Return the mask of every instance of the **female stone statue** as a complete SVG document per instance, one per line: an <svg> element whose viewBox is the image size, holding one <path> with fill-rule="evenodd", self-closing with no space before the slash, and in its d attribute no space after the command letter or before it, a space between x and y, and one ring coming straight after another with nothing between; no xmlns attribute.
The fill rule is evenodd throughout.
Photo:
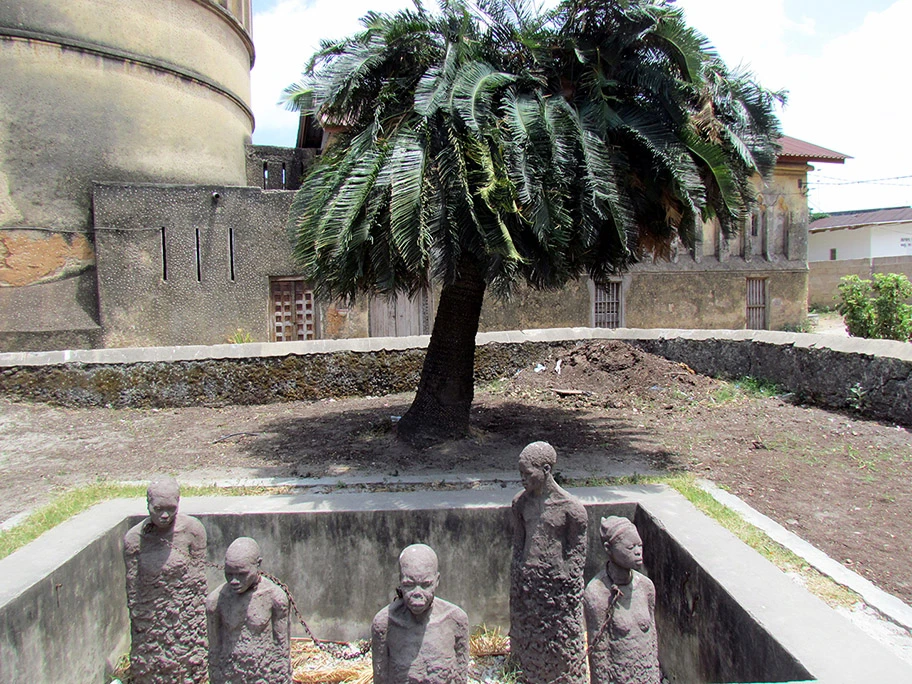
<svg viewBox="0 0 912 684"><path fill-rule="evenodd" d="M613 516L601 519L600 536L608 555L607 567L589 582L584 593L584 607L588 638L590 679L592 684L659 684L661 679L654 615L655 611L655 587L651 580L638 571L642 566L642 542L635 526L626 518Z"/></svg>

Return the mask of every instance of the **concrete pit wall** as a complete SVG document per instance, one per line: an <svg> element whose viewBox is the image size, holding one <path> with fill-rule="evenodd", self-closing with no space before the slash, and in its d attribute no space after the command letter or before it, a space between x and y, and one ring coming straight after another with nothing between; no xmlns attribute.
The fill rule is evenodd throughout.
<svg viewBox="0 0 912 684"><path fill-rule="evenodd" d="M217 406L412 392L417 385L428 337L413 337L239 345L0 354L0 394L19 400L44 401L65 406L160 407ZM570 346L592 340L619 340L684 364L703 374L725 378L755 377L776 383L805 402L836 409L858 409L867 416L912 426L912 344L898 342L808 334L754 331L610 330L580 328L479 334L476 352L476 384L507 377Z"/></svg>
<svg viewBox="0 0 912 684"><path fill-rule="evenodd" d="M404 545L427 542L439 553L441 573L439 595L464 607L472 625L509 626L510 502L515 487L499 491L278 497L248 497L184 500L182 510L198 516L207 530L210 562L221 564L227 545L239 535L256 537L263 551L264 569L286 582L313 631L323 639L366 638L373 614L392 599L397 580L397 555ZM695 510L677 494L662 487L578 489L589 513L589 556L585 572L588 581L606 562L596 535L601 515L622 515L635 520L646 542L646 570L657 584L660 657L672 681L692 683L736 681L774 682L810 679L812 670L795 655L799 654L815 666L824 659L805 646L763 626L769 611L751 599L753 579L740 586L723 568L732 553L740 563L756 564L757 577L772 591L782 590L786 606L810 606L811 615L789 614L791 621L806 625L809 618L824 632L831 627L812 612L842 621L754 553ZM128 632L121 539L127 528L139 520L145 502L134 500L103 503L0 562L0 681L101 681L107 664L129 649L124 639ZM692 531L724 556L713 560L699 544L691 553L682 539ZM869 644L862 638L851 657L870 657ZM210 590L225 580L214 567L208 575ZM885 667L896 666L887 655Z"/></svg>

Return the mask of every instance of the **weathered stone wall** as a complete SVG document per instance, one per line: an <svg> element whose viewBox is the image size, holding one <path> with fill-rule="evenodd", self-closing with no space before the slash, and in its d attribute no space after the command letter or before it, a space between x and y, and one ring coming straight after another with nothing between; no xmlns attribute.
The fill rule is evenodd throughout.
<svg viewBox="0 0 912 684"><path fill-rule="evenodd" d="M670 328L743 329L746 323L747 277L768 278L768 294L769 328L775 330L799 324L806 316L805 300L807 284L807 272L803 269L775 268L763 262L736 260L732 259L723 269L718 262L705 261L696 268L681 268L677 270L637 270L630 273L625 302L625 326L632 328Z"/></svg>
<svg viewBox="0 0 912 684"><path fill-rule="evenodd" d="M14 290L72 278L94 266L92 206L92 181L245 184L245 143L249 143L253 127L249 72L254 53L249 33L250 0L68 0L23 0L0 3L0 288L0 309L12 309L23 295ZM22 336L3 335L3 345L27 341L31 350L61 343L69 332L78 331L81 301L42 295L39 308L53 322L37 332L34 326L9 330ZM27 295L32 301L51 289L43 288ZM91 316L97 318L97 302Z"/></svg>
<svg viewBox="0 0 912 684"><path fill-rule="evenodd" d="M856 275L864 279L870 279L874 273L903 273L912 280L912 256L897 256L876 258L809 262L809 280L808 303L810 307L831 308L836 305L838 297L838 286L841 278L850 275Z"/></svg>
<svg viewBox="0 0 912 684"><path fill-rule="evenodd" d="M100 225L97 235L99 306L106 347L224 343L239 327L252 335L254 341L270 340L269 276L293 276L296 271L285 226L288 208L294 193L242 187L98 184L94 196L96 222Z"/></svg>
<svg viewBox="0 0 912 684"><path fill-rule="evenodd" d="M307 171L312 164L316 153L315 149L308 149L255 145L246 145L246 171L247 185L270 190L298 190Z"/></svg>
<svg viewBox="0 0 912 684"><path fill-rule="evenodd" d="M253 404L411 391L416 388L428 338L394 338L162 349L107 350L0 355L0 393L18 399L45 401L66 406L165 407ZM581 328L481 334L476 354L476 383L513 375L519 369L546 358L552 350L594 339L620 339L650 352L688 365L699 373L728 378L751 376L772 381L806 401L833 408L847 408L861 399L861 411L868 416L912 426L912 344L793 333L749 331L598 330Z"/></svg>

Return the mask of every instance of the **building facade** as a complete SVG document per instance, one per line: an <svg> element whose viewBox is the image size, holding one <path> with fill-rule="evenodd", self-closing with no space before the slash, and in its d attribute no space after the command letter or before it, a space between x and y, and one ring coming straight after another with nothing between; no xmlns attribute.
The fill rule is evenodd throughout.
<svg viewBox="0 0 912 684"><path fill-rule="evenodd" d="M912 279L912 206L870 210L835 212L829 216L815 221L809 226L809 306L821 308L834 307L840 279L848 275L855 275L868 280L876 273L902 273Z"/></svg>
<svg viewBox="0 0 912 684"><path fill-rule="evenodd" d="M275 341L430 333L437 293L345 304L317 301L294 263L285 221L293 195L324 141L323 133L303 119L296 148L251 146L250 69L254 59L250 0L24 0L0 5L0 271L0 351L96 347L218 344L233 340ZM807 172L811 161L842 162L845 156L786 137L772 181L758 185L759 209L736 236L723 237L716 222L707 223L693 248L673 247L669 258L646 258L625 274L602 284L580 279L558 293L521 290L508 303L488 298L481 316L481 330L579 326L625 327L780 328L799 323L807 311Z"/></svg>

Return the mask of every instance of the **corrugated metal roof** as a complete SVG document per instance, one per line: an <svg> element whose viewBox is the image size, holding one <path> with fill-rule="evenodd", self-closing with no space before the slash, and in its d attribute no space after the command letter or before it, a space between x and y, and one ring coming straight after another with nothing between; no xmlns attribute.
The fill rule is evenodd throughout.
<svg viewBox="0 0 912 684"><path fill-rule="evenodd" d="M835 212L828 217L819 219L809 224L809 231L820 231L830 229L847 228L888 223L912 222L912 207L898 207L894 208L888 208L858 211Z"/></svg>
<svg viewBox="0 0 912 684"><path fill-rule="evenodd" d="M814 161L834 163L844 163L845 160L853 157L788 136L783 136L778 141L782 148L778 155L779 160L786 160L791 159L795 160Z"/></svg>

